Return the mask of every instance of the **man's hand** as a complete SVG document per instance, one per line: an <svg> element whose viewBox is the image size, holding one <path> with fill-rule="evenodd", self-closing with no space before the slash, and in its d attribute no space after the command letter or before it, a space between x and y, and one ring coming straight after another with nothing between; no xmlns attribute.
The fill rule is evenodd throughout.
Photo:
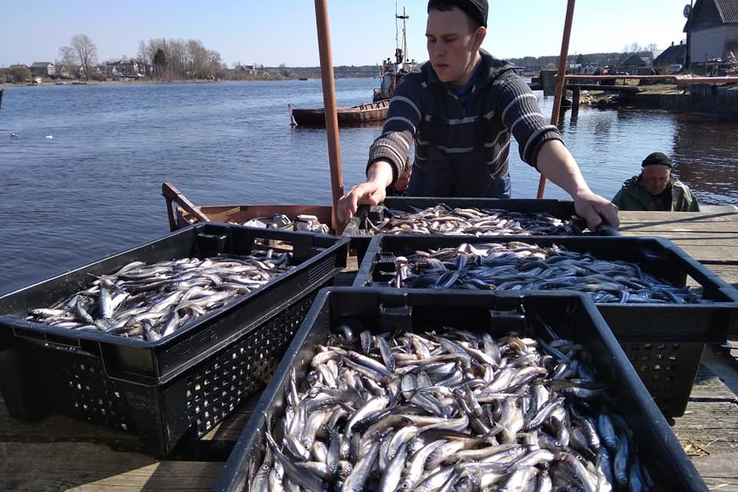
<svg viewBox="0 0 738 492"><path fill-rule="evenodd" d="M366 204L375 206L384 201L386 194L385 187L375 182L370 181L355 186L337 202L337 218L341 223L346 224L356 212L359 205Z"/></svg>
<svg viewBox="0 0 738 492"><path fill-rule="evenodd" d="M577 214L586 220L589 229L594 232L602 223L603 219L611 226L617 228L620 224L618 214L618 208L608 200L589 191L578 195L573 196L574 203Z"/></svg>
<svg viewBox="0 0 738 492"><path fill-rule="evenodd" d="M386 187L392 183L393 177L393 170L392 166L388 161L378 160L369 167L367 174L367 181L355 186L337 202L336 218L340 222L345 225L357 211L359 205L366 204L373 206L383 202L386 196Z"/></svg>

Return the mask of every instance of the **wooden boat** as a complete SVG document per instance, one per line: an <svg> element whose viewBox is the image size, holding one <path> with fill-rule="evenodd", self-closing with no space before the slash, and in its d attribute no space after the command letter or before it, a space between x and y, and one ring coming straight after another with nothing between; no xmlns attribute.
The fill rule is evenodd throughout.
<svg viewBox="0 0 738 492"><path fill-rule="evenodd" d="M320 222L330 226L332 222L332 207L328 205L222 205L196 206L185 197L173 184L166 182L162 184L162 194L166 200L167 212L171 232L199 222L211 222L234 223L242 224L253 219L260 219L269 222L275 213L284 214L293 220L299 215L305 214L316 216Z"/></svg>
<svg viewBox="0 0 738 492"><path fill-rule="evenodd" d="M358 126L366 124L382 123L386 117L389 105L389 99L350 107L338 107L337 112L338 122L339 126ZM291 108L291 116L293 123L302 126L306 126L325 127L325 114L323 108L313 109L299 109Z"/></svg>

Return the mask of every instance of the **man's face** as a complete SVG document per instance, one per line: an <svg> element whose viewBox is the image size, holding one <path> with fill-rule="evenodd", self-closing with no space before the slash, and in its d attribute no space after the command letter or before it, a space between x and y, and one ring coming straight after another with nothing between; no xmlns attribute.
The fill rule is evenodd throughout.
<svg viewBox="0 0 738 492"><path fill-rule="evenodd" d="M657 165L649 165L643 168L642 173L642 183L646 190L652 195L660 195L666 188L669 182L670 172L670 168L665 165Z"/></svg>
<svg viewBox="0 0 738 492"><path fill-rule="evenodd" d="M464 12L457 7L453 7L450 11L429 10L426 32L428 53L433 68L441 81L462 87L471 74L476 53L484 39L485 29L480 27L475 33L470 32L469 20Z"/></svg>

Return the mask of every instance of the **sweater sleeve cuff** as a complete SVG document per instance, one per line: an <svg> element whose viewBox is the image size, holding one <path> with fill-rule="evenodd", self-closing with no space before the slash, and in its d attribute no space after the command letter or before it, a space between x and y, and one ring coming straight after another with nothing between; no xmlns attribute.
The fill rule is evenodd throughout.
<svg viewBox="0 0 738 492"><path fill-rule="evenodd" d="M523 160L534 168L538 169L537 162L538 155L544 143L551 141L557 140L565 145L562 135L560 133L557 129L551 129L545 131L538 135L532 145L529 147L527 155L523 156Z"/></svg>
<svg viewBox="0 0 738 492"><path fill-rule="evenodd" d="M384 149L378 148L372 149L369 160L366 167L365 174L368 174L369 169L373 164L379 160L389 162L392 168L392 181L389 186L394 185L401 171L392 153L389 149Z"/></svg>

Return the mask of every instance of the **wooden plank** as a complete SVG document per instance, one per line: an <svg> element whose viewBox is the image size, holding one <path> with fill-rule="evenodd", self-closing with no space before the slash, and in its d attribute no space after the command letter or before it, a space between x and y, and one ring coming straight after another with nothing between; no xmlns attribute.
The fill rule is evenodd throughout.
<svg viewBox="0 0 738 492"><path fill-rule="evenodd" d="M738 452L717 455L691 458L706 484L711 491L728 492L738 492Z"/></svg>
<svg viewBox="0 0 738 492"><path fill-rule="evenodd" d="M734 212L663 212L641 211L622 211L618 213L622 223L642 223L645 225L660 223L667 224L677 224L681 223L685 224L699 222L738 222L738 213Z"/></svg>
<svg viewBox="0 0 738 492"><path fill-rule="evenodd" d="M738 260L738 248L734 245L712 245L692 244L686 241L684 242L675 242L681 249L698 261L702 262L717 263L723 263L727 260L732 261Z"/></svg>
<svg viewBox="0 0 738 492"><path fill-rule="evenodd" d="M211 490L223 466L223 462L160 462L141 454L116 452L99 445L83 443L0 443L0 491L20 491L47 492L65 490L81 492L122 492L148 490L165 491L207 491Z"/></svg>
<svg viewBox="0 0 738 492"><path fill-rule="evenodd" d="M714 373L703 364L700 368L694 384L688 405L684 416L675 419L673 431L689 456L701 456L716 455L728 452L734 452L738 450L738 398Z"/></svg>
<svg viewBox="0 0 738 492"><path fill-rule="evenodd" d="M711 271L717 274L724 280L728 283L738 287L738 265L729 265L707 264L708 265L703 265Z"/></svg>

